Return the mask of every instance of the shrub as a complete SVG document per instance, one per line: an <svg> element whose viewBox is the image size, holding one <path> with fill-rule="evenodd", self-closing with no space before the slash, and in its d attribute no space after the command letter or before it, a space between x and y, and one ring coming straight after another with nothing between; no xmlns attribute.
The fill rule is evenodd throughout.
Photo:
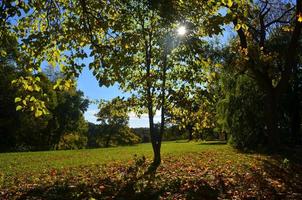
<svg viewBox="0 0 302 200"><path fill-rule="evenodd" d="M60 141L58 145L58 149L81 149L86 147L87 143L88 140L86 136L76 133L66 133L60 140Z"/></svg>
<svg viewBox="0 0 302 200"><path fill-rule="evenodd" d="M245 150L248 149L254 149L258 147L262 144L264 144L265 134L264 114L263 101L263 95L251 78L246 75L241 75L234 78L230 81L235 84L228 89L224 99L220 101L218 107L218 111L220 119L219 122L222 126L225 131L231 136L229 140L230 143L237 148Z"/></svg>

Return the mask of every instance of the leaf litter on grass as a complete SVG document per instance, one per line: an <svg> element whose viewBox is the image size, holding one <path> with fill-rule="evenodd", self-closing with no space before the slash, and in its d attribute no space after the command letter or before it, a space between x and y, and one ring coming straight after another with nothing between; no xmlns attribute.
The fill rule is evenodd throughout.
<svg viewBox="0 0 302 200"><path fill-rule="evenodd" d="M158 168L155 174L144 175L151 161L149 159L137 157L130 162L112 162L102 165L92 165L43 170L41 174L31 173L25 173L21 176L12 178L9 183L2 184L0 190L0 199L103 199L140 199L144 198L165 199L297 199L302 198L301 165L295 164L285 167L282 164L282 160L270 157L250 154L246 155L231 150L226 152L211 151L198 153L187 153L180 156L168 155L164 156L162 165Z"/></svg>

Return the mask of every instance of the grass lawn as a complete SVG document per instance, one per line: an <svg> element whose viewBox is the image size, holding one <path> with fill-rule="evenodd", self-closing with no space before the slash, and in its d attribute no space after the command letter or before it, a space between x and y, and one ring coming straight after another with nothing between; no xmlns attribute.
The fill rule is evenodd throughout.
<svg viewBox="0 0 302 200"><path fill-rule="evenodd" d="M162 146L162 153L163 161L156 173L146 173L152 157L152 151L151 144L143 144L132 146L96 149L18 153L6 153L0 154L0 199L116 199L222 199L302 199L302 166L289 158L278 156L269 156L257 154L243 154L224 144L189 142L174 142L164 142Z"/></svg>

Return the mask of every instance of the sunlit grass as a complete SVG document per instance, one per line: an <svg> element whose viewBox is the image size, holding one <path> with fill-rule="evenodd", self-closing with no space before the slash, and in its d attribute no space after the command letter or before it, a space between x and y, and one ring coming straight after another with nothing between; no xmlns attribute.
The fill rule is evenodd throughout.
<svg viewBox="0 0 302 200"><path fill-rule="evenodd" d="M92 149L56 151L33 152L11 153L4 153L0 154L0 172L8 175L12 175L24 172L34 172L38 173L47 170L55 168L74 167L82 165L99 165L114 161L127 161L132 159L134 155L141 156L143 155L151 160L152 156L152 147L150 143L146 143L133 146L129 146L106 148ZM231 150L231 147L222 144L216 145L203 145L199 142L190 142L180 141L164 142L162 145L162 152L163 156L170 155L175 155L185 154L189 152L218 151L223 152Z"/></svg>

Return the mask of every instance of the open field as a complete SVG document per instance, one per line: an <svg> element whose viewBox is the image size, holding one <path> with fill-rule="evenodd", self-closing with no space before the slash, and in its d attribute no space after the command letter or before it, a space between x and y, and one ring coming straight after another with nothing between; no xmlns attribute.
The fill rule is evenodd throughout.
<svg viewBox="0 0 302 200"><path fill-rule="evenodd" d="M163 162L155 174L146 172L152 157L152 151L151 144L142 144L133 146L99 149L19 153L8 153L0 154L0 199L110 199L114 198L123 199L159 199L240 199L261 198L274 199L278 198L285 199L297 199L302 198L302 169L300 164L295 162L290 157L286 158L279 156L268 156L257 154L242 154L225 144L201 144L197 142L164 142L162 148ZM141 156L145 155L146 159Z"/></svg>
<svg viewBox="0 0 302 200"><path fill-rule="evenodd" d="M139 156L143 155L149 159L152 159L152 147L150 143L146 143L133 146L129 146L105 148L94 149L72 150L51 151L39 152L9 153L4 153L0 154L0 171L10 176L13 176L23 172L40 173L45 170L65 168L66 167L74 167L86 165L86 166L93 165L99 165L114 161L121 162L132 160L135 155ZM162 153L164 156L172 154L176 156L189 153L208 151L222 151L229 148L225 145L198 145L201 143L191 142L190 143L182 141L177 142L173 141L174 142L164 142L162 145Z"/></svg>

